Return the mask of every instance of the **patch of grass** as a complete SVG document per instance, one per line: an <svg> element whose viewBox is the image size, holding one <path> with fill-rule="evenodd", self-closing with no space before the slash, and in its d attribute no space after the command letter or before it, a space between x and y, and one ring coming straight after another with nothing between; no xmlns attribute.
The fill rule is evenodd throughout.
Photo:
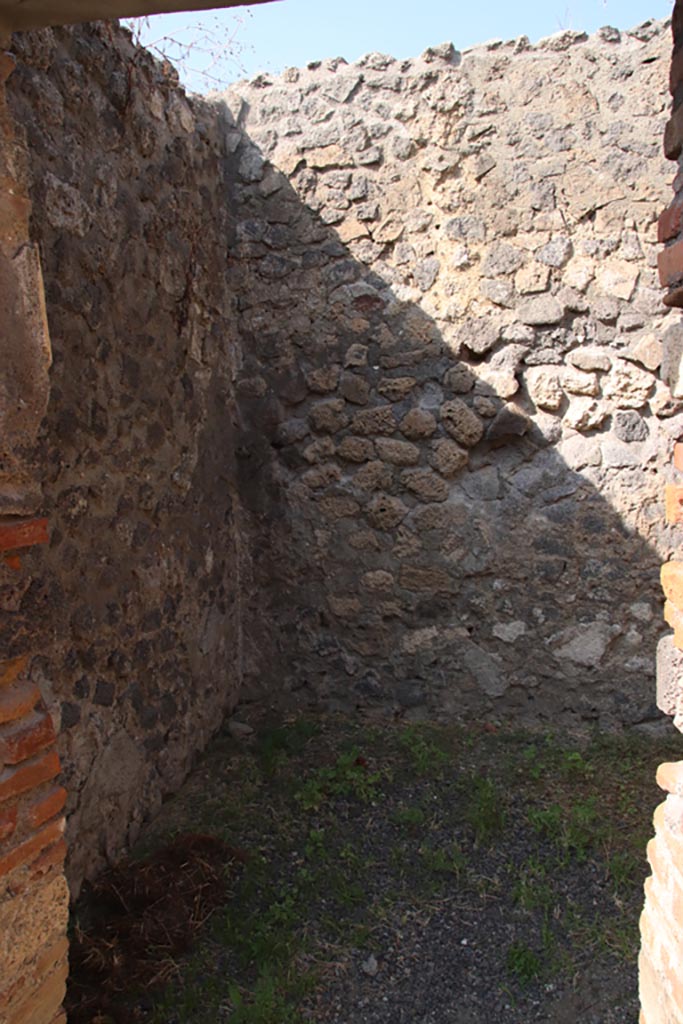
<svg viewBox="0 0 683 1024"><path fill-rule="evenodd" d="M589 913L573 900L568 903L563 916L563 923L569 936L575 945L584 949L593 958L605 955L615 956L627 963L633 963L637 958L639 939L637 913L630 917L614 911L609 914L593 912Z"/></svg>
<svg viewBox="0 0 683 1024"><path fill-rule="evenodd" d="M424 727L410 726L403 729L399 736L399 744L408 757L412 768L420 777L426 777L440 772L448 760L448 755L443 748L436 743L434 739L429 736Z"/></svg>
<svg viewBox="0 0 683 1024"><path fill-rule="evenodd" d="M313 828L309 830L306 843L304 849L305 855L309 862L316 862L323 863L329 859L328 839L325 828Z"/></svg>
<svg viewBox="0 0 683 1024"><path fill-rule="evenodd" d="M578 750L570 750L562 752L559 765L559 773L569 780L589 780L595 775L596 767L586 758L585 754Z"/></svg>
<svg viewBox="0 0 683 1024"><path fill-rule="evenodd" d="M572 855L579 860L585 860L590 850L603 840L609 830L609 825L601 817L598 805L598 797L593 794L581 800L577 800L565 807L555 802L548 807L532 808L528 811L528 820L535 830L555 844L565 859Z"/></svg>
<svg viewBox="0 0 683 1024"><path fill-rule="evenodd" d="M319 724L303 718L295 721L261 730L258 735L256 749L261 766L267 775L275 774L282 763L291 757L302 753L309 741L319 733Z"/></svg>
<svg viewBox="0 0 683 1024"><path fill-rule="evenodd" d="M458 880L468 865L468 860L459 843L454 842L445 846L435 847L420 847L420 852L422 863L426 872L438 875L454 876Z"/></svg>
<svg viewBox="0 0 683 1024"><path fill-rule="evenodd" d="M366 804L378 798L382 773L370 771L367 760L362 756L357 746L339 755L333 766L319 768L312 772L297 792L296 797L304 811L318 810L328 800L341 797L356 799Z"/></svg>
<svg viewBox="0 0 683 1024"><path fill-rule="evenodd" d="M538 744L534 742L525 746L522 752L522 761L521 763L523 772L530 778L534 780L538 780L542 777L544 770L544 765L543 760L539 755L540 753Z"/></svg>
<svg viewBox="0 0 683 1024"><path fill-rule="evenodd" d="M399 931L408 944L413 930L448 907L463 906L476 929L499 928L501 920L512 923L514 943L504 934L489 966L502 991L522 1007L526 998L543 1003L541 980L570 978L584 970L589 959L632 957L637 937L649 811L657 798L653 771L658 761L682 756L641 739L612 737L572 742L555 736L454 726L368 724L358 719L309 721L305 719L264 728L248 745L224 738L179 796L166 805L153 834L160 838L191 820L247 854L230 902L212 913L197 949L177 963L177 978L167 989L147 997L154 1005L144 1012L152 1024L296 1024L311 1018L310 990L344 976L360 950L382 953L387 935Z"/></svg>
<svg viewBox="0 0 683 1024"><path fill-rule="evenodd" d="M617 898L632 888L642 873L645 843L639 848L639 856L628 850L616 851L607 857L606 864L606 873L613 886L614 892Z"/></svg>
<svg viewBox="0 0 683 1024"><path fill-rule="evenodd" d="M536 856L531 856L519 867L517 879L512 888L512 897L514 901L521 909L531 912L541 910L547 918L558 900L548 869L542 861Z"/></svg>
<svg viewBox="0 0 683 1024"><path fill-rule="evenodd" d="M506 823L507 813L502 796L495 783L490 777L483 775L476 775L468 777L464 784L466 796L465 812L464 816L466 821L473 830L476 843L489 843L503 832Z"/></svg>
<svg viewBox="0 0 683 1024"><path fill-rule="evenodd" d="M230 1024L299 1024L304 1020L296 1007L297 1003L313 982L312 976L300 975L295 985L285 976L266 972L260 974L251 990L243 991L235 983L229 986L229 996L232 1009Z"/></svg>
<svg viewBox="0 0 683 1024"><path fill-rule="evenodd" d="M528 986L541 975L543 968L542 962L537 953L523 942L515 941L508 948L506 956L506 965L508 970L523 987Z"/></svg>
<svg viewBox="0 0 683 1024"><path fill-rule="evenodd" d="M424 810L418 806L406 806L402 805L391 812L391 821L400 828L409 831L415 831L421 828L427 820L427 816Z"/></svg>

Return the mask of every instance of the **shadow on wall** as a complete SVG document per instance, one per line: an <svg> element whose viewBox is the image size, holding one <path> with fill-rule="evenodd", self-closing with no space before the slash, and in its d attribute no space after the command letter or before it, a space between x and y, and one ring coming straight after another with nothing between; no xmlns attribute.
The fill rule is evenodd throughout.
<svg viewBox="0 0 683 1024"><path fill-rule="evenodd" d="M667 552L656 474L682 428L680 406L655 385L659 295L650 285L648 235L664 200L644 176L660 136L656 116L643 107L653 142L618 109L623 132L593 140L605 165L592 179L595 208L585 208L586 187L561 162L583 157L578 134L537 120L513 142L514 120L479 84L466 84L449 48L408 69L372 54L360 71L337 62L320 69L326 100L291 72L276 94L267 82L248 87L271 102L268 125L253 131L244 105L236 127L221 105L190 100L124 32L100 24L18 37L19 67L9 83L15 116L26 131L33 182L33 233L41 248L53 349L52 398L44 429L45 500L54 524L46 572L11 599L49 606L54 629L33 670L57 719L68 792L72 884L117 856L179 781L239 694L406 715L472 715L554 725L654 723L653 652L660 627L658 565ZM640 103L658 72L649 48L668 49L656 33L628 49ZM606 173L641 190L601 206ZM291 135L294 142L286 176L264 159ZM563 228L562 189L572 180L583 204ZM416 111L388 138L397 100ZM494 157L468 138L485 120ZM499 120L507 125L510 159L495 150ZM538 184L530 169L544 170L549 146L555 171ZM506 55L493 53L491 75Z"/></svg>
<svg viewBox="0 0 683 1024"><path fill-rule="evenodd" d="M26 578L16 596L31 619L48 612L49 629L32 666L56 721L68 794L69 874L74 893L84 873L91 876L135 840L142 821L158 809L164 794L177 790L193 761L237 699L241 675L239 502L235 494L233 380L236 365L233 302L225 281L225 247L230 213L222 189L222 151L213 111L198 104L193 109L149 54L134 47L125 33L105 23L15 36L18 67L8 84L15 120L25 131L32 179L33 235L40 246L54 359L50 401L39 454L52 539L42 572Z"/></svg>
<svg viewBox="0 0 683 1024"><path fill-rule="evenodd" d="M237 390L243 425L237 456L241 498L249 518L254 579L250 600L245 695L287 693L332 708L373 708L411 717L473 715L553 726L594 722L603 727L656 723L653 658L661 624L658 566L669 550L657 478L682 427L681 406L657 381L663 319L654 273L655 223L666 181L657 179L663 88L648 68L671 46L663 23L642 39L624 41L624 65L635 64L634 93L615 106L613 48L602 37L591 42L605 60L602 84L593 73L591 104L580 70L562 72L573 37L554 50L509 54L510 67L501 71L501 53L483 51L464 61L448 46L403 65L375 53L351 66L339 60L238 86L225 97L238 220L230 257L232 289L239 297L242 367ZM554 80L563 100L555 120L520 97L521 113L486 91L497 78L527 79L531 70ZM488 150L467 141L504 132L508 135ZM660 90L643 107L643 89ZM602 91L608 124L600 124ZM279 158L287 176L267 161Z"/></svg>

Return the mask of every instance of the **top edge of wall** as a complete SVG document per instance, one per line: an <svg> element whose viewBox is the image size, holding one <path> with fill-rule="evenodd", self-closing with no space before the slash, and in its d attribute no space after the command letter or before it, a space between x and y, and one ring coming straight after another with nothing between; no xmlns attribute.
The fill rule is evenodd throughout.
<svg viewBox="0 0 683 1024"><path fill-rule="evenodd" d="M607 52L632 51L644 46L671 30L671 18L646 20L632 29L623 31L610 26L604 26L592 34L574 30L563 30L532 43L526 35L509 40L493 39L459 51L451 41L429 47L419 56L403 59L377 52L370 52L351 62L340 56L311 61L304 66L286 68L281 74L261 73L251 78L238 80L220 93L228 92L237 87L265 88L282 82L293 83L303 74L315 77L335 74L341 69L383 73L393 69L405 74L415 71L424 71L431 66L433 70L456 69L473 58L551 56L573 49L599 49Z"/></svg>

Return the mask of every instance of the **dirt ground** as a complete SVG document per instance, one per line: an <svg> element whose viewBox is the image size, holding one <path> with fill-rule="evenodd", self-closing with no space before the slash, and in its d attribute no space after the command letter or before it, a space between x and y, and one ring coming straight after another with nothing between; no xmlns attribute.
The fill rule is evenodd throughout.
<svg viewBox="0 0 683 1024"><path fill-rule="evenodd" d="M653 779L657 763L681 758L682 738L666 732L663 739L630 734L566 739L481 726L400 725L325 718L258 723L253 732L227 725L183 788L148 830L131 863L118 867L113 888L136 887L136 872L147 878L171 862L182 881L164 880L176 917L157 891L144 911L144 944L130 898L113 914L110 877L84 895L74 916L79 947L69 996L73 1021L187 1024L526 1024L543 1021L564 1024L636 1024L638 924L652 811L661 798ZM115 949L116 970L102 953L103 938ZM130 953L124 951L130 934L139 940Z"/></svg>

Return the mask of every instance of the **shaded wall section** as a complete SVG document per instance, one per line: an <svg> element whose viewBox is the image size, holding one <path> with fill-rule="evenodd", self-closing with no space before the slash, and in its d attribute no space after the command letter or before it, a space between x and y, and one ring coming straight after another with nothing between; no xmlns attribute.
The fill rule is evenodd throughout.
<svg viewBox="0 0 683 1024"><path fill-rule="evenodd" d="M224 269L230 214L223 187L225 148L215 129L215 112L199 103L192 105L144 51L134 49L127 36L104 23L76 30L60 29L15 38L20 65L10 92L14 117L25 129L31 156L33 235L41 249L54 358L50 404L40 440L46 504L51 513L52 533L44 580L53 619L42 658L33 662L33 677L44 687L58 726L69 800L70 872L73 883L119 854L135 837L140 823L183 778L191 762L236 699L240 672L240 557L233 471L235 331Z"/></svg>

